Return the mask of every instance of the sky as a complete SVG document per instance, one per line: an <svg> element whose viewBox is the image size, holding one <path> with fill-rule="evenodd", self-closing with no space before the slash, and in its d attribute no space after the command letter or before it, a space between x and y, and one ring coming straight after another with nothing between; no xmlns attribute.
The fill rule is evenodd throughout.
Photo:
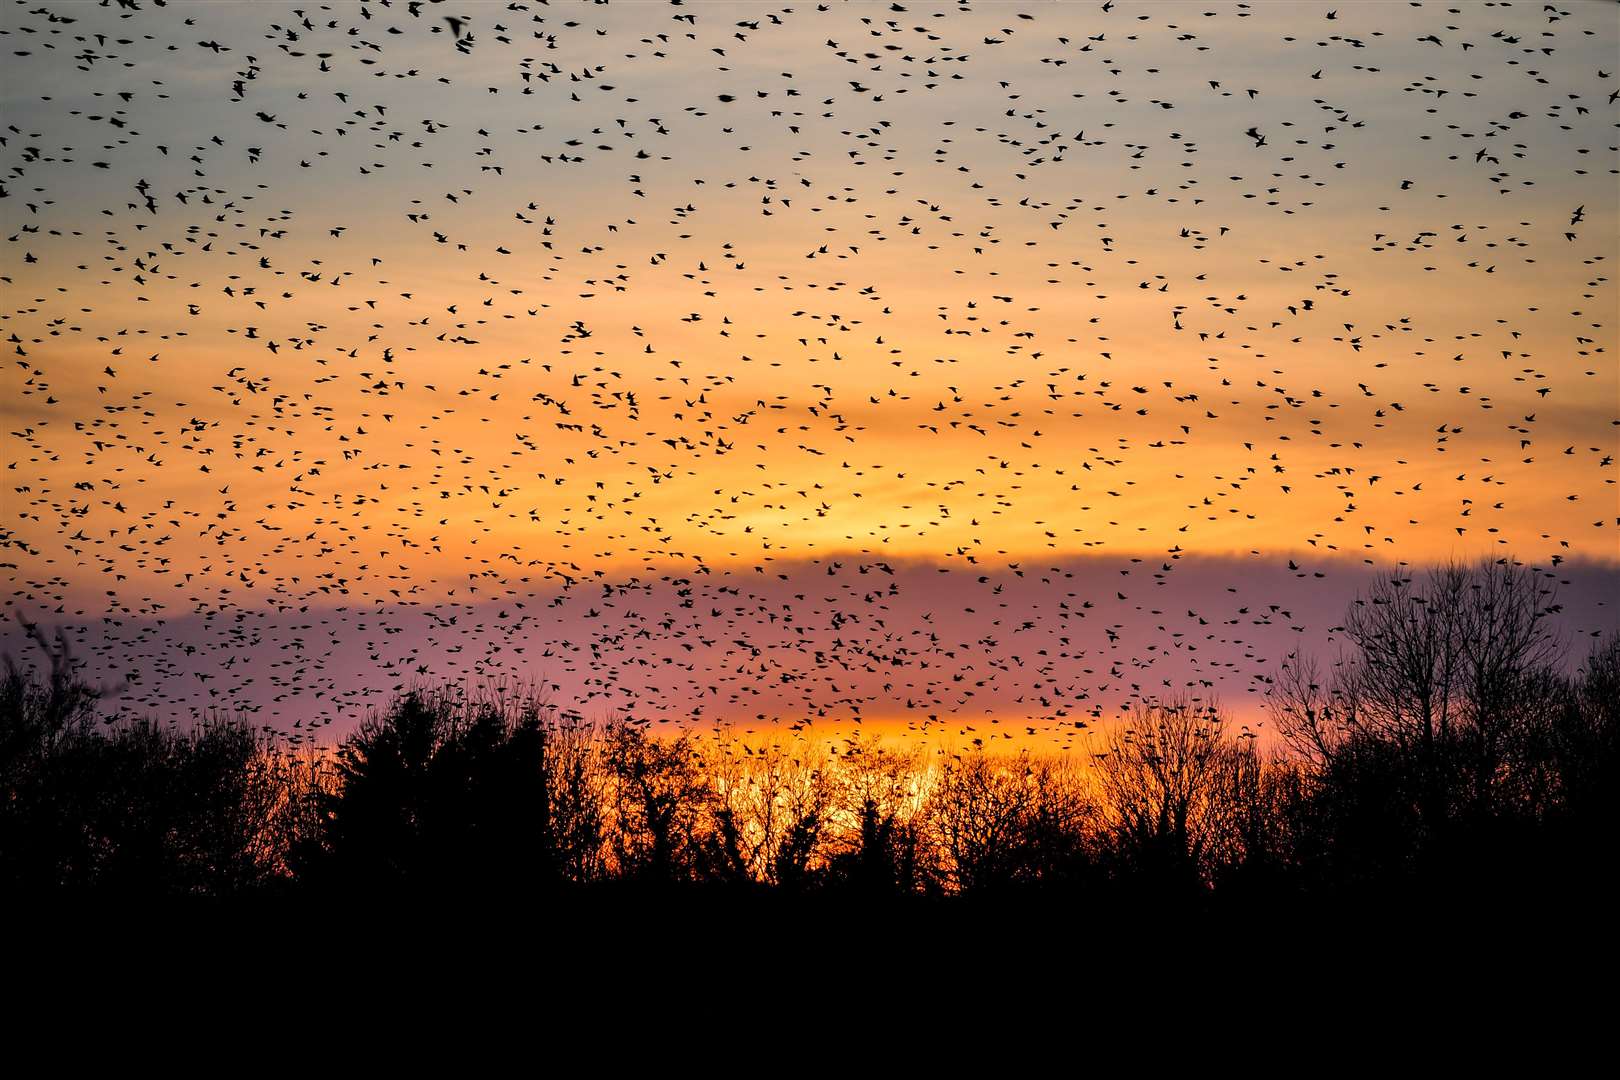
<svg viewBox="0 0 1620 1080"><path fill-rule="evenodd" d="M1620 372L1615 363L1620 10L1611 4L1225 3L30 3L3 9L0 286L6 479L0 533L8 612L63 631L119 713L187 720L215 708L328 740L411 681L511 679L592 716L617 711L671 724L874 724L1056 739L1148 695L1217 697L1256 725L1266 677L1291 649L1333 652L1344 607L1377 573L1511 557L1547 571L1573 658L1618 628ZM8 616L2 643L22 664L40 659Z"/></svg>

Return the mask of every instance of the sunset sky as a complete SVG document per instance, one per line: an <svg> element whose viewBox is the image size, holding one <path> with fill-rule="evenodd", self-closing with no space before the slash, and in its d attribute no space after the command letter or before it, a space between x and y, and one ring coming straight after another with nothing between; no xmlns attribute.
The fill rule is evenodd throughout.
<svg viewBox="0 0 1620 1080"><path fill-rule="evenodd" d="M29 3L5 8L0 279L6 481L0 537L10 610L67 632L125 712L181 718L219 707L328 738L411 680L512 678L538 682L584 713L772 727L854 721L1059 739L1143 697L1183 691L1221 699L1255 724L1264 677L1290 648L1331 649L1344 605L1377 573L1459 559L1515 557L1556 575L1572 657L1620 628L1619 371L1615 361L1620 8L1605 4L753 3ZM18 624L6 620L4 647L29 660Z"/></svg>

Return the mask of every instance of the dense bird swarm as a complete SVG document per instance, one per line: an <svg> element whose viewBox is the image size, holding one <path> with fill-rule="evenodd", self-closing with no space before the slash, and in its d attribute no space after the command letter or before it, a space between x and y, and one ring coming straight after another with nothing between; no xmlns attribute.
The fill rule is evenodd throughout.
<svg viewBox="0 0 1620 1080"><path fill-rule="evenodd" d="M1350 592L1395 565L1507 557L1538 566L1571 638L1612 634L1615 583L1617 19L1603 4L863 3L52 3L5 8L0 268L6 456L0 547L12 611L62 627L125 714L183 718L220 708L311 739L418 680L532 679L587 716L794 726L889 721L969 739L1031 734L1072 744L1097 717L1165 694L1241 700L1301 641L1330 643Z"/></svg>

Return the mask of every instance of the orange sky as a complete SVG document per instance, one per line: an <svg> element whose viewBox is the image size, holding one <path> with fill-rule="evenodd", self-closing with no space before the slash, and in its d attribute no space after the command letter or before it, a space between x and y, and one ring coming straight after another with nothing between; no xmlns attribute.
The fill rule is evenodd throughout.
<svg viewBox="0 0 1620 1080"><path fill-rule="evenodd" d="M938 565L967 582L1017 562L1236 557L1329 568L1488 555L1615 565L1618 370L1613 360L1617 207L1613 9L1369 4L1268 6L1119 3L1106 13L1091 5L607 5L464 5L474 38L458 47L435 8L200 4L124 11L58 5L8 11L6 236L0 305L10 356L0 380L8 481L0 529L12 608L81 622L416 602L430 606L539 594L566 583L877 558Z"/></svg>

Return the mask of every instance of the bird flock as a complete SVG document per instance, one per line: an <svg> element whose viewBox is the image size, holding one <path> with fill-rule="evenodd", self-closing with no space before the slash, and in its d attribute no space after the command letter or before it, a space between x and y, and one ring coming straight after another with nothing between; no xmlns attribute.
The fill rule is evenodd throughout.
<svg viewBox="0 0 1620 1080"><path fill-rule="evenodd" d="M224 709L300 740L328 740L402 686L442 679L534 682L581 714L812 730L863 722L974 739L1071 741L1113 711L1165 693L1250 701L1288 649L1331 642L1347 601L1374 575L1451 559L1515 558L1542 568L1572 642L1616 633L1620 380L1615 357L1620 10L1603 3L793 3L365 0L327 3L19 2L0 16L0 287L5 448L0 557L8 581L5 648L28 662L21 619L61 628L119 713L183 720Z"/></svg>

